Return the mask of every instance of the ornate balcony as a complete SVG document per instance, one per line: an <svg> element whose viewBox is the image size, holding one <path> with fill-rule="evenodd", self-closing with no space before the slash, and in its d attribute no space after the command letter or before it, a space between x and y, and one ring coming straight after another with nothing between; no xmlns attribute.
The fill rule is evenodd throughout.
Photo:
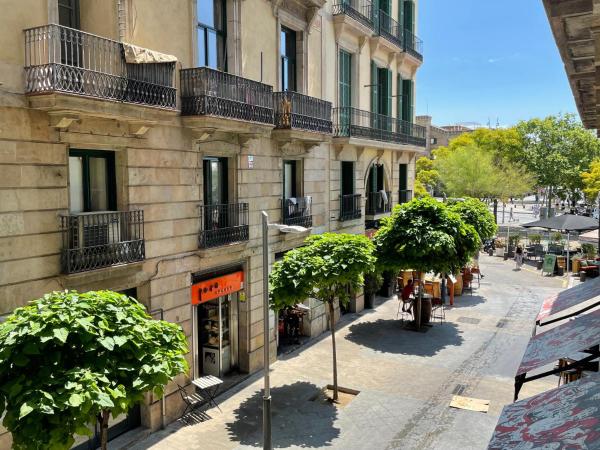
<svg viewBox="0 0 600 450"><path fill-rule="evenodd" d="M334 135L337 137L355 138L373 140L397 144L412 145L422 147L426 147L426 128L409 122L383 115L350 107L342 107L333 109L334 125Z"/></svg>
<svg viewBox="0 0 600 450"><path fill-rule="evenodd" d="M379 14L378 27L378 31L379 35L388 40L388 41L399 49L403 49L403 44L402 29L400 25L391 17L386 13L380 9Z"/></svg>
<svg viewBox="0 0 600 450"><path fill-rule="evenodd" d="M360 218L362 216L361 197L363 197L359 194L353 194L349 195L344 195L340 196L340 215L339 217L341 221L346 221Z"/></svg>
<svg viewBox="0 0 600 450"><path fill-rule="evenodd" d="M231 244L244 242L249 240L249 210L248 203L240 203L238 204L228 204L204 205L200 207L200 222L199 247L205 249L223 246Z"/></svg>
<svg viewBox="0 0 600 450"><path fill-rule="evenodd" d="M403 41L404 45L404 51L414 57L419 61L423 61L423 41L415 35L409 30L405 29Z"/></svg>
<svg viewBox="0 0 600 450"><path fill-rule="evenodd" d="M313 97L290 91L272 93L275 112L275 128L280 129L287 129L311 131L320 133L332 134L332 125L331 114L332 106L331 102L326 101Z"/></svg>
<svg viewBox="0 0 600 450"><path fill-rule="evenodd" d="M184 69L180 70L181 86L182 115L191 115L210 116L269 125L273 127L273 95L271 86L258 82L206 67Z"/></svg>
<svg viewBox="0 0 600 450"><path fill-rule="evenodd" d="M392 208L391 193L390 191L386 191L384 197L383 192L379 191L377 192L368 192L366 198L366 206L365 215L371 217L381 215L385 215L390 213Z"/></svg>
<svg viewBox="0 0 600 450"><path fill-rule="evenodd" d="M61 216L62 246L62 267L63 273L70 274L98 269L120 264L126 264L144 260L145 256L144 225L143 211L139 210L118 212L73 213Z"/></svg>
<svg viewBox="0 0 600 450"><path fill-rule="evenodd" d="M413 191L411 190L400 190L399 193L399 204L407 203L411 201L413 196Z"/></svg>
<svg viewBox="0 0 600 450"><path fill-rule="evenodd" d="M372 2L369 0L335 0L333 6L333 12L336 35L338 36L346 30L357 36L368 36L372 35L374 27L373 12L374 11Z"/></svg>
<svg viewBox="0 0 600 450"><path fill-rule="evenodd" d="M311 211L312 201L312 197L308 196L306 197L288 198L282 200L282 211L283 223L286 225L296 225L308 228L312 228L312 215Z"/></svg>
<svg viewBox="0 0 600 450"><path fill-rule="evenodd" d="M64 93L125 103L171 109L176 109L176 90L174 82L175 62L134 64L126 62L123 44L112 40L67 27L51 24L25 30L25 92L31 95Z"/></svg>

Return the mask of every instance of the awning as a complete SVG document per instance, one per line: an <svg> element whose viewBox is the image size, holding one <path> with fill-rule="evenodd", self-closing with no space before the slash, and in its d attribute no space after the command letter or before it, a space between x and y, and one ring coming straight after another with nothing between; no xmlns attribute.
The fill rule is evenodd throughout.
<svg viewBox="0 0 600 450"><path fill-rule="evenodd" d="M138 64L151 63L162 63L177 62L177 58L175 56L161 53L131 44L122 42L126 63Z"/></svg>
<svg viewBox="0 0 600 450"><path fill-rule="evenodd" d="M556 216L549 218L523 224L520 226L527 228L542 228L555 230L574 231L589 230L598 227L598 220L594 219L590 217L570 214L563 214L565 215Z"/></svg>
<svg viewBox="0 0 600 450"><path fill-rule="evenodd" d="M600 342L600 309L587 314L579 316L545 332L532 337L529 342L515 378L515 401L518 397L518 394L523 384L527 382L566 370L572 367L580 367L600 356L599 346ZM554 368L542 373L528 376L529 372L549 364L557 362L561 358L569 358L579 353L586 353L590 355L579 359L565 368L559 369Z"/></svg>
<svg viewBox="0 0 600 450"><path fill-rule="evenodd" d="M593 375L507 406L503 410L487 450L522 449L596 449L600 448L600 410L598 406L600 398L600 375Z"/></svg>
<svg viewBox="0 0 600 450"><path fill-rule="evenodd" d="M542 305L539 313L536 319L538 326L544 320L553 315L583 303L596 297L600 296L600 276L585 282L545 299ZM586 309L600 304L600 297L594 306L587 305Z"/></svg>
<svg viewBox="0 0 600 450"><path fill-rule="evenodd" d="M586 239L598 241L598 229L595 230L592 230L585 233L579 235L579 239Z"/></svg>

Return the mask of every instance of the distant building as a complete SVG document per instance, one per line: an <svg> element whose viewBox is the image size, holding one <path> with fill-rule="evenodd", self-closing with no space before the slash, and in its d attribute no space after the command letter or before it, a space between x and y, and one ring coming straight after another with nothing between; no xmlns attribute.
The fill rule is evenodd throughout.
<svg viewBox="0 0 600 450"><path fill-rule="evenodd" d="M427 115L426 115L416 117L416 123L426 128L426 150L428 155L430 156L432 151L439 147L448 145L450 140L462 134L473 131L475 128L459 124L457 125L437 126L432 124L432 117Z"/></svg>

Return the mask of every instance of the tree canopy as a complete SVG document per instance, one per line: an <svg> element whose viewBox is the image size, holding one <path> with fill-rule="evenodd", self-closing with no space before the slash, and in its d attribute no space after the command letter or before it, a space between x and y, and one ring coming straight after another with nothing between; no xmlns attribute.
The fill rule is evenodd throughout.
<svg viewBox="0 0 600 450"><path fill-rule="evenodd" d="M270 275L270 296L271 306L275 311L290 307L311 297L328 304L332 342L333 370L333 400L337 402L338 396L337 365L335 338L335 320L334 303L336 299L343 304L348 302L350 292L357 292L364 285L364 275L375 271L374 245L366 236L338 233L327 233L306 238L305 246L287 252L282 260L275 263Z"/></svg>
<svg viewBox="0 0 600 450"><path fill-rule="evenodd" d="M421 197L435 190L440 182L440 176L438 172L434 167L434 161L426 157L421 157L416 162L415 191L415 197Z"/></svg>
<svg viewBox="0 0 600 450"><path fill-rule="evenodd" d="M127 412L129 408L143 400L145 392L153 391L160 396L171 378L188 369L184 356L187 351L186 337L178 325L152 319L135 299L110 291L101 291L82 293L65 291L50 293L24 307L16 309L0 327L0 414L5 413L3 424L12 433L14 449L71 449L75 434L90 435L89 425L101 418L104 431L111 411L114 416Z"/></svg>
<svg viewBox="0 0 600 450"><path fill-rule="evenodd" d="M468 198L461 201L452 202L449 206L450 210L458 214L464 222L474 227L478 234L481 240L492 238L497 233L497 227L494 216L489 210L485 203L475 198Z"/></svg>
<svg viewBox="0 0 600 450"><path fill-rule="evenodd" d="M446 205L431 198L422 198L397 206L390 217L383 219L383 225L375 235L374 242L379 265L385 270L396 270L409 269L425 272L432 271L438 273L455 273L461 269L480 248L480 239L473 226L465 223L458 214L450 210Z"/></svg>
<svg viewBox="0 0 600 450"><path fill-rule="evenodd" d="M434 151L435 157L434 166L439 174L443 188L447 195L455 197L470 197L481 198L486 197L505 198L523 195L531 189L533 184L531 176L523 169L489 151L483 149L473 144L466 146L457 146L453 140L453 145L448 148L442 147Z"/></svg>
<svg viewBox="0 0 600 450"><path fill-rule="evenodd" d="M588 170L593 159L600 157L600 142L591 131L585 129L573 114L567 114L520 122L515 128L523 140L523 147L510 155L511 159L524 165L536 178L539 186L544 187L548 186L553 187L554 191L563 188L572 193L584 187L580 173Z"/></svg>
<svg viewBox="0 0 600 450"><path fill-rule="evenodd" d="M589 170L581 173L581 177L583 185L583 191L590 202L595 202L597 197L600 192L600 159L596 159L590 163Z"/></svg>

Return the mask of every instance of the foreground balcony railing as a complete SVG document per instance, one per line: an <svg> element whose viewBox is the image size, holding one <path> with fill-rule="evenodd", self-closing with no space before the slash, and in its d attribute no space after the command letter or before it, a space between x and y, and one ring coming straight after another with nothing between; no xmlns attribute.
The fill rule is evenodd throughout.
<svg viewBox="0 0 600 450"><path fill-rule="evenodd" d="M373 10L372 2L369 0L335 0L333 7L333 15L346 15L368 27L373 28L372 12Z"/></svg>
<svg viewBox="0 0 600 450"><path fill-rule="evenodd" d="M180 72L181 79L182 115L211 115L225 118L269 124L273 124L273 99L271 86L207 67L183 69Z"/></svg>
<svg viewBox="0 0 600 450"><path fill-rule="evenodd" d="M176 105L176 89L174 83L174 73L175 63L156 63L134 64L126 63L122 43L66 27L53 24L25 30L25 92L31 94L61 92L122 102L174 109Z"/></svg>
<svg viewBox="0 0 600 450"><path fill-rule="evenodd" d="M385 38L389 41L401 48L403 47L402 38L402 29L400 25L384 11L380 10L379 13L379 22L378 26L380 35Z"/></svg>
<svg viewBox="0 0 600 450"><path fill-rule="evenodd" d="M332 106L330 102L291 91L273 93L273 98L275 114L275 127L279 129L288 129L303 130L332 134L332 123L331 116Z"/></svg>
<svg viewBox="0 0 600 450"><path fill-rule="evenodd" d="M410 54L416 58L422 61L423 59L423 41L415 35L410 30L404 29L404 51Z"/></svg>
<svg viewBox="0 0 600 450"><path fill-rule="evenodd" d="M338 137L352 137L376 140L401 144L408 144L425 147L426 143L426 128L409 122L387 116L350 107L342 107L333 109L334 125L334 135Z"/></svg>
<svg viewBox="0 0 600 450"><path fill-rule="evenodd" d="M67 274L93 270L120 264L125 264L144 260L145 256L144 225L143 211L139 210L121 212L75 213L61 216L62 246L62 271Z"/></svg>
<svg viewBox="0 0 600 450"><path fill-rule="evenodd" d="M312 197L308 196L306 197L300 197L283 199L282 210L283 223L286 225L295 225L302 226L306 228L312 228Z"/></svg>
<svg viewBox="0 0 600 450"><path fill-rule="evenodd" d="M356 219L360 218L362 214L361 201L361 194L351 194L349 195L344 195L340 196L340 220L343 221Z"/></svg>
<svg viewBox="0 0 600 450"><path fill-rule="evenodd" d="M392 208L391 193L390 191L385 191L385 197L383 192L379 191L380 192L368 192L366 198L366 216L372 216L382 214L390 213Z"/></svg>
<svg viewBox="0 0 600 450"><path fill-rule="evenodd" d="M200 219L199 248L211 248L236 243L248 241L249 237L249 214L248 203L241 203L237 204L202 205L200 208Z"/></svg>
<svg viewBox="0 0 600 450"><path fill-rule="evenodd" d="M401 204L410 202L412 200L413 192L412 190L400 190L399 193L399 203Z"/></svg>

